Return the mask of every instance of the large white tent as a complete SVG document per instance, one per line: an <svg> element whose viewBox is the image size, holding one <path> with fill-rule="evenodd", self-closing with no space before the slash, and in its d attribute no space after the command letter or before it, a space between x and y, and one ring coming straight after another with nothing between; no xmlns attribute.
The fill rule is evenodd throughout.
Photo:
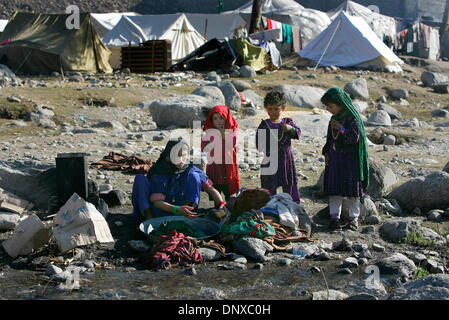
<svg viewBox="0 0 449 320"><path fill-rule="evenodd" d="M225 37L232 38L235 36L246 36L246 21L237 13L232 13L213 14L191 13L185 13L186 17L196 30L209 40L215 38L220 39L224 39ZM207 22L207 29L206 26L206 20Z"/></svg>
<svg viewBox="0 0 449 320"><path fill-rule="evenodd" d="M395 19L391 17L375 12L368 8L355 2L349 0L344 2L336 8L328 12L327 13L331 20L333 20L338 16L341 11L345 11L349 15L363 18L368 24L371 28L379 37L383 39L384 35L393 37L397 31L397 24Z"/></svg>
<svg viewBox="0 0 449 320"><path fill-rule="evenodd" d="M369 68L385 70L392 72L398 72L402 71L400 65L403 61L395 55L372 30L363 18L351 16L341 11L331 24L302 50L298 53L301 58L308 59L321 66L334 66L347 67L356 66L362 68Z"/></svg>
<svg viewBox="0 0 449 320"><path fill-rule="evenodd" d="M171 40L171 46L172 61L175 62L193 51L205 43L203 36L193 27L184 14L168 14L166 15L123 16L114 28L107 33L102 39L105 45L112 50L115 58L121 47L130 45L137 45L149 40ZM117 62L114 60L113 66L117 68Z"/></svg>
<svg viewBox="0 0 449 320"><path fill-rule="evenodd" d="M133 12L124 12L122 13L91 13L92 21L94 27L101 38L118 23L122 17L123 16L135 16L140 14Z"/></svg>
<svg viewBox="0 0 449 320"><path fill-rule="evenodd" d="M304 46L305 45L318 35L323 30L331 23L331 21L327 14L318 10L304 8L296 2L292 0L263 0L262 15L271 19L287 24L298 26L301 28L301 33ZM240 13L245 20L249 23L252 10L253 1L249 1L248 3L233 11Z"/></svg>
<svg viewBox="0 0 449 320"><path fill-rule="evenodd" d="M4 32L3 31L5 28L8 22L8 20L6 19L0 19L0 32Z"/></svg>

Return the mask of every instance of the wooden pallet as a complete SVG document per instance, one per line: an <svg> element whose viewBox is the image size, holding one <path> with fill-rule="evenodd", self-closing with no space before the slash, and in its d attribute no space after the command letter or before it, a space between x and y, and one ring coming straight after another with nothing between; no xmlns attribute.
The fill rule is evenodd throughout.
<svg viewBox="0 0 449 320"><path fill-rule="evenodd" d="M171 40L151 40L141 44L138 46L121 47L121 62L122 68L129 68L132 73L150 73L167 71L171 66Z"/></svg>

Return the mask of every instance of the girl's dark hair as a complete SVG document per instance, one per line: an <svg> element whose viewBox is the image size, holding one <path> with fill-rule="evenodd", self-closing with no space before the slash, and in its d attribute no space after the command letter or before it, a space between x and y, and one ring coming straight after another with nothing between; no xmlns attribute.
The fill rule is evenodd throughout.
<svg viewBox="0 0 449 320"><path fill-rule="evenodd" d="M268 105L278 105L285 106L287 102L286 98L284 93L276 91L272 91L268 92L264 99L264 105L265 109Z"/></svg>
<svg viewBox="0 0 449 320"><path fill-rule="evenodd" d="M321 98L321 102L326 105L328 103L340 104L338 102L333 99L330 95L324 94Z"/></svg>

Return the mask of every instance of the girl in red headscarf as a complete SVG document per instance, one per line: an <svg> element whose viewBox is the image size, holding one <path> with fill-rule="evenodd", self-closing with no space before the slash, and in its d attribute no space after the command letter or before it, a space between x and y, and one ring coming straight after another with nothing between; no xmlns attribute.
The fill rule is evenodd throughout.
<svg viewBox="0 0 449 320"><path fill-rule="evenodd" d="M208 154L208 163L206 167L206 174L214 182L214 188L223 193L226 200L240 189L239 175L237 161L237 143L238 125L227 106L223 105L217 105L209 113L203 128L206 134L202 139L201 150Z"/></svg>

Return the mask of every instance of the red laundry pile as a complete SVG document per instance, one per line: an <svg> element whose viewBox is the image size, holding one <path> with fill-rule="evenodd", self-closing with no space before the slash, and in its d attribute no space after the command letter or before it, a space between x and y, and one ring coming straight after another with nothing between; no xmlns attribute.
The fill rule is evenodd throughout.
<svg viewBox="0 0 449 320"><path fill-rule="evenodd" d="M153 247L147 262L148 267L152 268L168 266L172 263L203 263L203 258L196 248L195 248L191 239L182 233L179 233L173 230L170 236L160 236L159 240Z"/></svg>
<svg viewBox="0 0 449 320"><path fill-rule="evenodd" d="M118 170L124 173L135 174L146 174L152 166L152 159L146 159L136 156L126 156L115 152L111 152L106 156L97 162L91 164L92 168L108 170Z"/></svg>

